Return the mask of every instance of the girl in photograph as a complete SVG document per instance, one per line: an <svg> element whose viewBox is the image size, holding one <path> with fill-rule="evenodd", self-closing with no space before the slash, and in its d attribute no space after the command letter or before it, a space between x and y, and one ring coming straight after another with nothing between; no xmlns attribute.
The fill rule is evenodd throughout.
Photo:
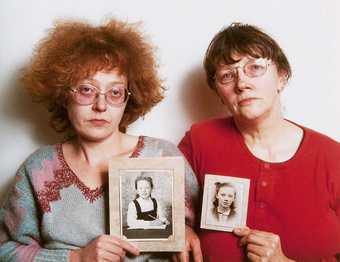
<svg viewBox="0 0 340 262"><path fill-rule="evenodd" d="M155 226L165 226L169 224L169 222L164 215L164 209L156 199L151 196L154 185L151 177L141 175L136 178L135 182L136 198L129 203L128 210L127 219L127 223L130 228L149 228Z"/></svg>
<svg viewBox="0 0 340 262"><path fill-rule="evenodd" d="M230 223L236 216L236 209L235 205L236 195L236 191L235 187L231 184L227 182L216 182L215 185L215 192L213 204L213 208L211 210L211 217L213 221L214 222L220 224Z"/></svg>

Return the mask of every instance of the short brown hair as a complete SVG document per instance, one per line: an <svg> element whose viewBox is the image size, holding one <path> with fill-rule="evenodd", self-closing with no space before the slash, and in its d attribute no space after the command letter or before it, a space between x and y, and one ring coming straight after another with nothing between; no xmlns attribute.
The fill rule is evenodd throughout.
<svg viewBox="0 0 340 262"><path fill-rule="evenodd" d="M216 34L212 40L205 54L204 65L208 84L210 88L215 89L215 75L217 68L221 63L226 64L232 64L237 62L231 57L236 54L243 55L248 55L257 58L261 57L271 59L276 65L280 73L286 74L287 80L291 77L291 68L287 58L283 51L274 39L255 26L239 23L233 23Z"/></svg>
<svg viewBox="0 0 340 262"><path fill-rule="evenodd" d="M157 65L154 58L154 50L150 43L145 40L142 34L138 29L138 24L130 24L112 19L100 26L93 26L86 22L69 20L57 21L45 38L40 41L34 53L31 61L24 70L22 78L25 87L31 94L35 101L42 102L46 104L51 114L51 125L57 132L74 131L68 117L67 111L64 106L68 90L79 82L93 75L98 71L116 68L127 77L129 88L132 94L129 99L119 127L121 131L125 132L127 126L146 113L155 105L163 99L163 88L157 74Z"/></svg>

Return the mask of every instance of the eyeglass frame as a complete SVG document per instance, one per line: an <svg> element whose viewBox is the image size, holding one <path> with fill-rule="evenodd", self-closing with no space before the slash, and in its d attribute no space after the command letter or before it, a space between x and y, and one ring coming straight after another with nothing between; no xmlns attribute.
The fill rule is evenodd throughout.
<svg viewBox="0 0 340 262"><path fill-rule="evenodd" d="M118 104L114 104L110 103L107 99L107 96L108 92L112 91L114 88L110 88L110 89L104 92L102 92L96 87L92 85L88 85L92 87L96 90L96 94L94 97L93 101L90 103L82 104L75 100L77 99L73 99L74 102L80 105L84 105L84 106L88 105L92 105L96 103L98 99L99 95L104 95L105 101L105 102L111 106L118 107L119 107L128 101L129 98L132 94L130 90L129 91L129 86L125 88L124 87L124 92L125 98L123 102ZM73 87L75 88L71 88L68 90L74 93L74 94L78 92L79 92L78 87Z"/></svg>
<svg viewBox="0 0 340 262"><path fill-rule="evenodd" d="M239 76L238 70L239 68L243 70L241 71L248 77L252 78L256 78L262 76L267 72L268 68L268 67L274 62L265 58L258 58L256 59L250 59L245 63L243 65L235 66L230 66L230 68L229 70L233 72L233 79L227 82L223 83L217 80L218 79L217 75L217 71L216 71L214 76L213 77L216 83L222 86L227 86L235 82L236 78L237 80ZM258 60L266 60L264 72L261 74L256 76L252 76L247 74L245 69L246 67L249 63L257 61Z"/></svg>

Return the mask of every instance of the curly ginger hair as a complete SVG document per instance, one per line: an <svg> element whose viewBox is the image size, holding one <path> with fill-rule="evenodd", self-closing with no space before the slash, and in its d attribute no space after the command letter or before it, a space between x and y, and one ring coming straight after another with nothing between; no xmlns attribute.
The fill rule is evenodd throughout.
<svg viewBox="0 0 340 262"><path fill-rule="evenodd" d="M54 130L58 132L70 132L74 131L68 117L67 111L65 107L68 91L81 81L90 77L99 71L118 68L120 73L127 77L129 88L132 94L129 99L119 126L120 131L125 132L128 125L147 113L154 106L163 99L163 93L164 89L161 85L161 81L157 75L157 66L154 56L154 50L151 44L144 39L136 24L130 24L112 19L102 26L93 26L86 22L69 20L56 22L54 26L38 44L35 50L30 63L24 68L22 79L24 86L32 96L35 101L45 103L50 113L50 122Z"/></svg>

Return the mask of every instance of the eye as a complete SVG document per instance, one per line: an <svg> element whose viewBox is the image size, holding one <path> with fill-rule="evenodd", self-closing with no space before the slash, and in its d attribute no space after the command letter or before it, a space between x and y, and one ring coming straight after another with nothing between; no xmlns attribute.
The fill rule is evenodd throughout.
<svg viewBox="0 0 340 262"><path fill-rule="evenodd" d="M262 65L254 64L250 64L246 67L250 70L253 71L262 70L264 67Z"/></svg>
<svg viewBox="0 0 340 262"><path fill-rule="evenodd" d="M87 85L80 85L77 89L78 93L82 95L89 96L94 95L96 92L95 88L91 86Z"/></svg>
<svg viewBox="0 0 340 262"><path fill-rule="evenodd" d="M246 73L250 76L258 76L263 74L266 70L266 65L264 64L260 64L255 62L251 62L251 63L245 65L245 69Z"/></svg>
<svg viewBox="0 0 340 262"><path fill-rule="evenodd" d="M125 89L121 87L115 87L111 89L109 95L113 97L120 97L124 95Z"/></svg>
<svg viewBox="0 0 340 262"><path fill-rule="evenodd" d="M222 72L218 77L218 82L222 83L222 84L230 82L234 80L234 74L233 70L229 70Z"/></svg>

